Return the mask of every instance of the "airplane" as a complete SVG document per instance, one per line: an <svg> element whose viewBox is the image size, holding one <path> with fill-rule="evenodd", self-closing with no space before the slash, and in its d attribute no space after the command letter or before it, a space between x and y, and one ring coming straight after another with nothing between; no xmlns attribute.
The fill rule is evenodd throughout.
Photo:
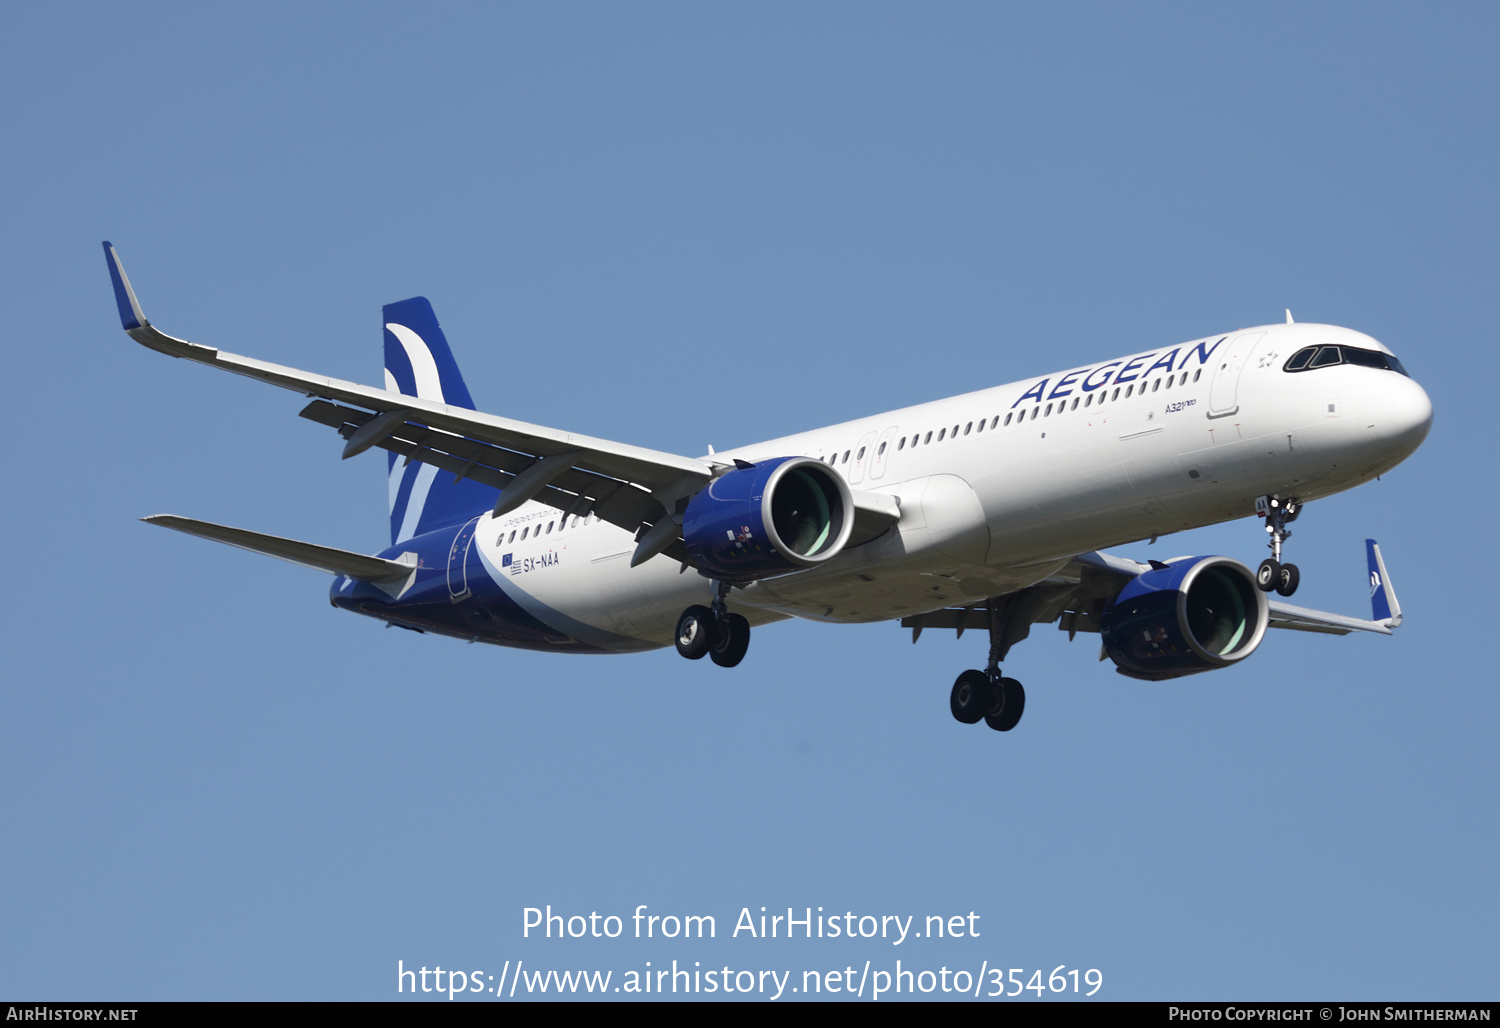
<svg viewBox="0 0 1500 1028"><path fill-rule="evenodd" d="M374 556L172 515L141 520L332 573L331 604L403 628L484 643L563 653L626 653L674 646L682 656L733 668L746 656L752 629L791 617L838 624L899 620L916 641L924 629L984 630L991 644L986 668L963 671L950 690L950 713L958 722L1011 731L1025 712L1025 687L1000 671L1010 649L1038 623L1101 637L1100 658L1134 680L1160 681L1236 665L1257 649L1268 627L1336 634L1393 632L1403 618L1377 543L1366 540L1372 618L1362 619L1290 605L1301 575L1282 551L1305 502L1354 487L1393 469L1417 449L1431 429L1432 403L1389 348L1359 331L1292 320L1214 335L694 458L599 439L478 412L429 301L420 296L383 307L385 388L365 386L225 352L163 334L146 319L113 245L103 244L123 329L142 346L305 394L303 417L339 432L345 460L374 448L386 451L391 543ZM1104 552L1109 547L1252 515L1263 517L1271 554L1255 571L1225 555L1142 562Z"/></svg>

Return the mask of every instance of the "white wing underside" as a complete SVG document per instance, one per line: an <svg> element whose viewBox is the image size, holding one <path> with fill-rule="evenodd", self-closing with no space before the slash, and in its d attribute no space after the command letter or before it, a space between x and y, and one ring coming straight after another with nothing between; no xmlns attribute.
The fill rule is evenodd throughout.
<svg viewBox="0 0 1500 1028"><path fill-rule="evenodd" d="M1000 617L1008 620L1009 626L1005 633L1007 646L1025 637L1031 624L1058 622L1060 629L1071 633L1098 632L1097 614L1128 580L1151 569L1150 564L1097 551L1078 555L1047 579L1002 599ZM1344 635L1359 631L1391 635L1399 620L1376 621L1296 606L1279 599L1270 599L1268 627L1329 634ZM924 628L955 629L962 635L962 631L987 629L990 613L985 605L941 609L901 620L901 626L912 628L916 638Z"/></svg>

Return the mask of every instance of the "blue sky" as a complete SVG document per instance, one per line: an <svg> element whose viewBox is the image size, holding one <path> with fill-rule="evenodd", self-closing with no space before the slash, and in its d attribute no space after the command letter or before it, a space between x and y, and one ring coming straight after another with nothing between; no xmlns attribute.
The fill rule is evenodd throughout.
<svg viewBox="0 0 1500 1028"><path fill-rule="evenodd" d="M396 963L499 972L503 964L626 971L671 963L823 971L846 966L1100 968L1108 999L1473 998L1496 993L1496 688L1488 637L1487 557L1495 523L1496 13L1492 5L758 5L84 6L11 11L0 159L12 438L0 725L0 995L19 998L393 999ZM329 608L323 575L142 525L139 516L167 511L367 551L384 545L383 460L338 461L338 440L297 416L298 397L150 354L120 334L98 241L115 242L152 321L185 338L342 377L379 382L381 303L430 296L482 410L691 455L1281 317L1346 325L1390 344L1434 399L1436 424L1424 448L1384 480L1307 507L1290 545L1308 606L1365 611L1362 539L1380 538L1408 618L1395 639L1275 635L1242 667L1165 684L1132 683L1046 625L1013 651L1005 669L1028 685L1027 719L1010 736L956 726L945 709L949 684L985 656L982 636L787 623L758 632L748 660L731 673L661 654L567 659L397 633ZM979 939L759 941L727 937L742 906L879 915L980 914ZM563 912L712 914L720 932L711 942L522 939L522 908L549 904ZM1260 525L1249 519L1124 552L1262 557Z"/></svg>

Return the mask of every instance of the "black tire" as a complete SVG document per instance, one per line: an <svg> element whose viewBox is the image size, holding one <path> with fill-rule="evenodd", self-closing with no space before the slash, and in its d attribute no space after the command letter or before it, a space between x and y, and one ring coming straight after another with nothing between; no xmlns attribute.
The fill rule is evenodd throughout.
<svg viewBox="0 0 1500 1028"><path fill-rule="evenodd" d="M1281 579L1281 565L1274 559L1268 558L1260 564L1256 574L1256 585L1263 592L1275 591Z"/></svg>
<svg viewBox="0 0 1500 1028"><path fill-rule="evenodd" d="M996 699L993 687L985 674L977 670L968 670L959 675L950 693L950 710L954 718L963 724L974 724L980 721L995 704Z"/></svg>
<svg viewBox="0 0 1500 1028"><path fill-rule="evenodd" d="M1280 566L1278 580L1275 587L1276 592L1285 597L1290 597L1295 593L1300 581L1300 575L1299 570L1295 564L1284 564Z"/></svg>
<svg viewBox="0 0 1500 1028"><path fill-rule="evenodd" d="M711 659L716 665L723 667L734 667L744 658L750 641L750 627L748 621L741 615L730 613L716 623L712 632L708 651Z"/></svg>
<svg viewBox="0 0 1500 1028"><path fill-rule="evenodd" d="M676 627L675 640L677 650L681 656L691 660L700 659L708 653L713 632L714 620L710 609L701 605L694 605L687 608L680 617Z"/></svg>
<svg viewBox="0 0 1500 1028"><path fill-rule="evenodd" d="M994 730L1003 732L1009 731L1015 727L1023 715L1025 706L1025 692L1021 683L1015 679L1003 678L999 684L1003 694L1003 703L999 704L997 713L986 714L985 723Z"/></svg>

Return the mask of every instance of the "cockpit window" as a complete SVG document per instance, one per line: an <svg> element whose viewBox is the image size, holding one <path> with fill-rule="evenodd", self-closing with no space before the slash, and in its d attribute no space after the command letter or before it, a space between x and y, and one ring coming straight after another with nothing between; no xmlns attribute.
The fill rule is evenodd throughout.
<svg viewBox="0 0 1500 1028"><path fill-rule="evenodd" d="M1387 370L1393 370L1405 375L1405 369L1396 358L1383 352L1341 347L1346 364L1347 363Z"/></svg>
<svg viewBox="0 0 1500 1028"><path fill-rule="evenodd" d="M1282 366L1285 372L1297 372L1322 368L1342 364L1348 364L1395 371L1405 376L1411 377L1398 359L1381 351L1369 350L1346 346L1328 345L1305 348L1294 353Z"/></svg>
<svg viewBox="0 0 1500 1028"><path fill-rule="evenodd" d="M1297 351L1284 365L1284 370L1288 372L1300 371L1305 369L1308 363L1317 350L1314 346Z"/></svg>

